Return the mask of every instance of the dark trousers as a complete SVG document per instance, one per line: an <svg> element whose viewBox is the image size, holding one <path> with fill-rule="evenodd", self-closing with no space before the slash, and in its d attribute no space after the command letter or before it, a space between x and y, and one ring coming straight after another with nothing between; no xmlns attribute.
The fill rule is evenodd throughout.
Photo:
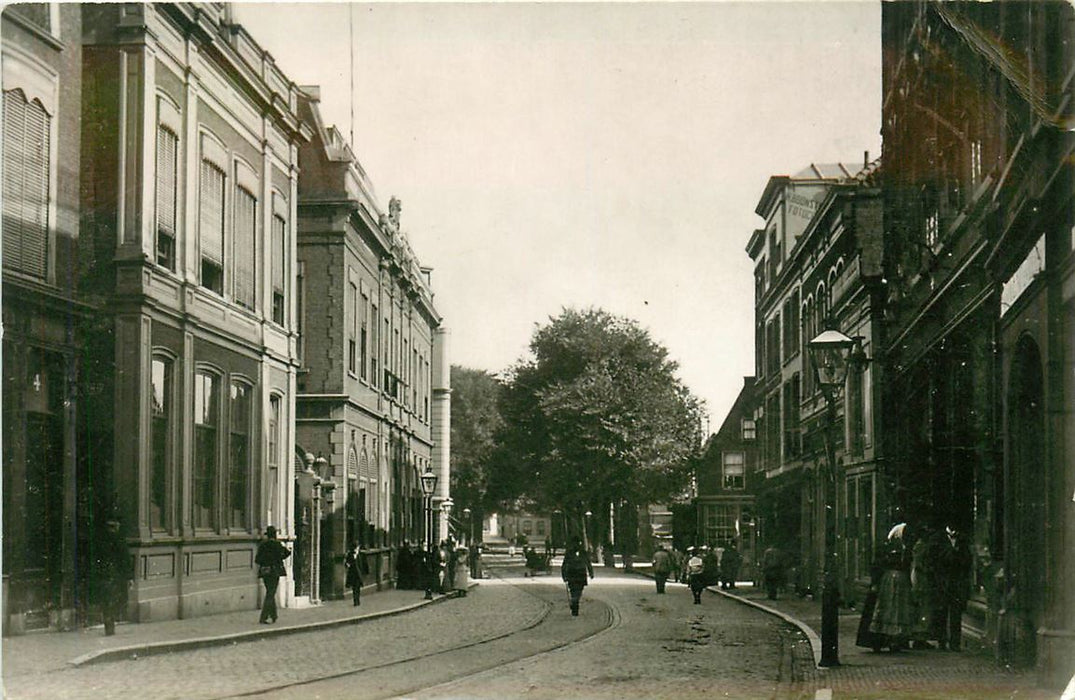
<svg viewBox="0 0 1075 700"><path fill-rule="evenodd" d="M661 594L665 593L665 587L668 576L667 574L656 574L655 576L657 593Z"/></svg>
<svg viewBox="0 0 1075 700"><path fill-rule="evenodd" d="M120 604L116 598L111 597L106 599L102 606L102 614L106 636L111 636L115 634L115 628L116 620L120 608Z"/></svg>
<svg viewBox="0 0 1075 700"><path fill-rule="evenodd" d="M584 585L576 582L568 582L568 586L570 597L570 608L573 615L578 615L580 600Z"/></svg>
<svg viewBox="0 0 1075 700"><path fill-rule="evenodd" d="M276 594L279 582L279 578L277 575L261 577L265 587L265 596L260 617L260 622L276 621L277 617Z"/></svg>
<svg viewBox="0 0 1075 700"><path fill-rule="evenodd" d="M360 605L361 583L352 585L352 595L353 605L356 606Z"/></svg>
<svg viewBox="0 0 1075 700"><path fill-rule="evenodd" d="M694 598L694 603L700 604L702 591L704 590L706 581L704 574L691 574L689 580L689 586Z"/></svg>
<svg viewBox="0 0 1075 700"><path fill-rule="evenodd" d="M939 636L938 640L941 648L950 648L958 651L961 647L961 633L962 615L965 605L962 601L947 600L936 611L937 618L935 628Z"/></svg>

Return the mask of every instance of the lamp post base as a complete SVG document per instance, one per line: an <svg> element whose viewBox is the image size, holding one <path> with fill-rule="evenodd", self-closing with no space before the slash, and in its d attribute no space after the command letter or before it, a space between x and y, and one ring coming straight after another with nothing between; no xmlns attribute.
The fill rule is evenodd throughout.
<svg viewBox="0 0 1075 700"><path fill-rule="evenodd" d="M833 667L840 666L838 650L839 646L839 591L837 587L826 582L822 594L821 629L821 657L818 664L821 667ZM827 578L831 576L831 572L826 574Z"/></svg>

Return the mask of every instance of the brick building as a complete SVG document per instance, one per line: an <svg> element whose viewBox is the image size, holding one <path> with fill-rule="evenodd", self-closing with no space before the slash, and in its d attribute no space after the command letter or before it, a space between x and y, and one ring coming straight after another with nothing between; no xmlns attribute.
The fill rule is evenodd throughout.
<svg viewBox="0 0 1075 700"><path fill-rule="evenodd" d="M449 378L447 335L433 301L430 268L420 266L400 225L402 205L393 197L386 213L376 200L372 183L337 128L322 123L317 87L306 87L300 99L300 114L314 136L300 151L302 174L299 183L300 364L297 404L297 427L299 450L323 456L322 484L330 485L322 502L320 588L322 598L344 596L344 556L351 541L359 543L373 581L380 585L394 580L396 552L403 541L421 542L425 536L419 475L431 468L438 476L435 509L448 498ZM440 515L440 538L447 535L447 514Z"/></svg>
<svg viewBox="0 0 1075 700"><path fill-rule="evenodd" d="M763 534L761 547L777 546L785 555L794 575L791 583L801 590L817 590L821 572L826 526L835 528L837 546L844 556L842 574L848 582L864 577L875 534L872 516L876 505L875 476L876 394L871 363L860 362L838 399L835 446L839 469L831 487L821 476L825 469L824 429L826 405L808 357L807 344L824 329L835 328L858 339L857 357L866 358L878 335L879 309L867 280L878 278L880 271L881 203L872 180L878 164L867 162L857 167L844 164L813 165L792 176L771 176L755 211L767 224L752 235L746 250L755 262L755 328L756 378L754 396L759 465L764 480L758 487L757 514Z"/></svg>
<svg viewBox="0 0 1075 700"><path fill-rule="evenodd" d="M705 544L711 547L726 546L728 542L735 542L743 558L742 577L747 578L753 575L753 565L757 561L758 523L756 512L756 493L765 476L759 469L755 416L754 377L745 377L740 392L717 432L710 436L699 467L696 471L697 495L694 500L697 511L698 544Z"/></svg>

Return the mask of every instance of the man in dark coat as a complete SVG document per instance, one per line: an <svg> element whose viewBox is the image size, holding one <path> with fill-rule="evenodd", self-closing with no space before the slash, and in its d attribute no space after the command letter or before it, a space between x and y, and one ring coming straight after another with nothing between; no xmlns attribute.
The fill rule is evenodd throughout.
<svg viewBox="0 0 1075 700"><path fill-rule="evenodd" d="M276 594L280 577L286 574L283 561L292 554L283 544L276 539L277 532L275 527L269 526L266 530L264 539L259 543L255 557L255 563L258 567L258 575L262 580L265 587L265 596L259 621L262 625L276 622L277 618Z"/></svg>
<svg viewBox="0 0 1075 700"><path fill-rule="evenodd" d="M721 586L723 590L736 589L736 583L742 558L736 547L735 542L729 542L723 553L720 566L721 572Z"/></svg>
<svg viewBox="0 0 1075 700"><path fill-rule="evenodd" d="M360 601L361 589L363 585L362 570L362 560L357 543L352 543L345 558L346 577L345 584L352 592L353 606L360 606Z"/></svg>
<svg viewBox="0 0 1075 700"><path fill-rule="evenodd" d="M588 555L584 550L581 539L576 537L570 543L566 549L561 568L562 579L566 582L570 595L570 607L572 616L579 616L579 604L583 588L587 585L589 579L594 577L593 567Z"/></svg>
<svg viewBox="0 0 1075 700"><path fill-rule="evenodd" d="M970 591L970 575L973 562L969 545L964 535L949 525L945 530L944 538L938 558L939 607L937 625L940 647L958 651L961 647L961 633L962 615L965 610Z"/></svg>
<svg viewBox="0 0 1075 700"><path fill-rule="evenodd" d="M132 577L132 568L125 536L122 534L119 521L110 518L99 536L94 554L98 596L101 607L106 637L115 635L115 622L126 603L128 584Z"/></svg>

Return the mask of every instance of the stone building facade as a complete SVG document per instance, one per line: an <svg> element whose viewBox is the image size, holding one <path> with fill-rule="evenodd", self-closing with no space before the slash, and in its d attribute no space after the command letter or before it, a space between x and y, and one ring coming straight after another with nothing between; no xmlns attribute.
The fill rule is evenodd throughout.
<svg viewBox="0 0 1075 700"><path fill-rule="evenodd" d="M419 475L429 469L439 476L433 506L438 514L440 538L447 535L447 514L439 507L449 496L448 452L450 387L446 332L433 302L430 268L420 266L401 227L402 203L392 197L387 212L382 209L362 165L337 129L322 122L317 87L306 87L300 98L300 115L314 136L300 151L298 259L302 301L300 305L301 342L297 405L297 431L300 450L323 457L320 553L320 597L337 599L345 594L343 560L350 543L358 542L370 573L366 583L389 586L395 577L396 554L403 542L420 543L426 537Z"/></svg>
<svg viewBox="0 0 1075 700"><path fill-rule="evenodd" d="M118 515L131 548L134 574L128 613L137 622L256 608L260 589L252 556L264 527L275 524L285 539L292 535L290 461L297 362L294 293L298 145L307 138L296 115L298 90L241 26L232 23L225 3L83 5L83 40L81 296L98 310L86 335L86 370L101 386L87 397L86 443L99 510Z"/></svg>
<svg viewBox="0 0 1075 700"><path fill-rule="evenodd" d="M885 403L891 427L885 438L895 477L895 501L905 517L937 524L944 519L973 537L973 595L967 622L978 629L1006 662L1038 666L1048 684L1063 684L1075 670L1075 599L1067 582L1075 575L1075 496L1073 380L1075 236L1073 232L1073 133L1075 14L1069 2L966 4L915 2L882 6L886 304L890 328L884 354L888 382Z"/></svg>

